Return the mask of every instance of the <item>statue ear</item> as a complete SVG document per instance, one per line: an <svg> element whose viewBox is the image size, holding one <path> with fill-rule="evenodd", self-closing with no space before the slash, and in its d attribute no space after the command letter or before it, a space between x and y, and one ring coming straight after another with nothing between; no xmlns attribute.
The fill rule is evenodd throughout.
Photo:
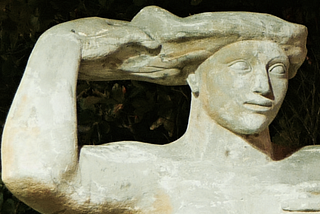
<svg viewBox="0 0 320 214"><path fill-rule="evenodd" d="M196 96L198 96L199 92L199 82L196 74L192 73L193 74L189 74L187 78L188 85L190 86L191 90L194 94Z"/></svg>

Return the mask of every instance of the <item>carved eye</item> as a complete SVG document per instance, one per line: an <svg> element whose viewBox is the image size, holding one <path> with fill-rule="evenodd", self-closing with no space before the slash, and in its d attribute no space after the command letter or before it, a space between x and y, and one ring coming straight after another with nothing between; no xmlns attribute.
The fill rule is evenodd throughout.
<svg viewBox="0 0 320 214"><path fill-rule="evenodd" d="M251 70L251 68L249 64L250 63L248 63L245 61L237 61L232 63L228 66L232 69L240 72L247 72Z"/></svg>
<svg viewBox="0 0 320 214"><path fill-rule="evenodd" d="M284 65L282 64L276 64L274 65L269 68L269 72L272 74L279 75L284 75L286 73L286 69Z"/></svg>

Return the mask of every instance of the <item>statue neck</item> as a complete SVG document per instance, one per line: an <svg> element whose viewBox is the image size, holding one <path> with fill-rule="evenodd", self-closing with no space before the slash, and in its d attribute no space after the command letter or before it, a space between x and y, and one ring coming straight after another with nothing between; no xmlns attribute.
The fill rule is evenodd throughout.
<svg viewBox="0 0 320 214"><path fill-rule="evenodd" d="M196 159L209 159L220 162L221 161L225 162L226 161L241 163L250 163L254 162L265 163L274 160L280 160L292 153L276 145L271 142L268 127L261 133L254 135L242 135L234 133L216 123L206 112L198 99L193 96L191 107L188 127L185 135L174 143L179 149L179 153L185 154Z"/></svg>

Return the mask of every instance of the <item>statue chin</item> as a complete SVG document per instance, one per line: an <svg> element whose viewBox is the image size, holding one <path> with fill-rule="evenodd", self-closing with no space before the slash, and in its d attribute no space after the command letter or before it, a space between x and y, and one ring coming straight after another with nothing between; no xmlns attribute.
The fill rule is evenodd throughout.
<svg viewBox="0 0 320 214"><path fill-rule="evenodd" d="M241 135L255 135L260 133L267 129L272 120L265 115L257 114L250 114L243 117L238 117L236 121L224 120L225 121L218 120L217 123L221 126L227 129L236 134ZM236 118L232 118L233 120Z"/></svg>

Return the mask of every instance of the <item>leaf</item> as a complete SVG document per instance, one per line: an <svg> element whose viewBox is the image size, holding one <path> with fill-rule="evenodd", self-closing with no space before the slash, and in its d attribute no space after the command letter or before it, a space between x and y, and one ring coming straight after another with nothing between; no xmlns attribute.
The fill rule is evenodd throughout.
<svg viewBox="0 0 320 214"><path fill-rule="evenodd" d="M111 107L113 108L109 108L106 110L105 111L104 119L107 121L115 121L115 120L118 116L123 108L124 107L123 104L115 104Z"/></svg>
<svg viewBox="0 0 320 214"><path fill-rule="evenodd" d="M112 98L119 102L123 102L124 100L125 95L126 91L125 87L123 86L121 86L117 83L115 83L112 88Z"/></svg>
<svg viewBox="0 0 320 214"><path fill-rule="evenodd" d="M150 130L154 130L164 124L165 120L164 118L160 117L154 122L153 123L150 127Z"/></svg>
<svg viewBox="0 0 320 214"><path fill-rule="evenodd" d="M89 96L85 98L80 98L79 101L79 105L82 110L84 110L88 109L94 111L96 110L94 109L96 109L94 105L100 102L102 98L93 96Z"/></svg>
<svg viewBox="0 0 320 214"><path fill-rule="evenodd" d="M124 106L123 104L118 104L114 105L114 107L112 113L112 114L117 115L120 111L121 110L125 107Z"/></svg>
<svg viewBox="0 0 320 214"><path fill-rule="evenodd" d="M78 132L81 133L85 133L90 131L91 127L88 125L78 125Z"/></svg>

